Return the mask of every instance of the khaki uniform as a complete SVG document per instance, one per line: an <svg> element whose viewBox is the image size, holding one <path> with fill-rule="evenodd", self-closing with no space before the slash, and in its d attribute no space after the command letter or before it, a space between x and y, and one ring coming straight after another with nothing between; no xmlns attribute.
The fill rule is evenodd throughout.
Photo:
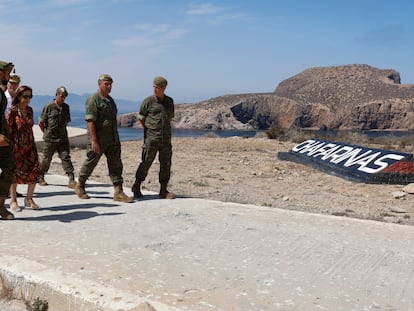
<svg viewBox="0 0 414 311"><path fill-rule="evenodd" d="M171 132L171 122L174 116L174 103L172 98L165 95L161 102L156 96L150 96L143 100L138 116L138 119L145 120L144 137L144 144L142 148L142 160L138 167L135 175L136 181L140 182L144 181L153 162L158 151L159 154L160 169L159 176L159 182L166 185L169 181L171 173L171 159L172 155Z"/></svg>
<svg viewBox="0 0 414 311"><path fill-rule="evenodd" d="M95 122L96 134L101 150L101 154L93 153L91 137L88 131L88 135L87 158L84 162L80 170L79 179L88 179L104 153L107 159L109 175L113 184L122 184L123 182L122 174L123 170L123 165L121 159L121 146L119 138L117 123L117 107L112 97L105 98L100 95L98 91L88 98L86 105L86 113L85 120Z"/></svg>
<svg viewBox="0 0 414 311"><path fill-rule="evenodd" d="M44 125L43 142L44 140L43 149L43 158L41 163L43 172L44 175L49 170L51 161L54 153L57 152L62 162L62 166L66 174L74 174L74 169L70 155L70 148L67 130L67 124L71 121L69 104L63 103L61 107L60 107L53 101L46 105L43 109L39 119Z"/></svg>

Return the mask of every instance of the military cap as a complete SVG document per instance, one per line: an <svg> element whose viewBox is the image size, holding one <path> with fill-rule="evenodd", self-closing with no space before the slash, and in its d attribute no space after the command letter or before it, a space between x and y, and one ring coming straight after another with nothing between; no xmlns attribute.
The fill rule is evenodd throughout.
<svg viewBox="0 0 414 311"><path fill-rule="evenodd" d="M64 87L66 86L61 86L56 89L56 94L65 94L63 95L68 96L68 92L66 88Z"/></svg>
<svg viewBox="0 0 414 311"><path fill-rule="evenodd" d="M0 60L0 70L4 71L2 72L6 72L10 73L12 70L14 66L11 62L7 62L3 61Z"/></svg>
<svg viewBox="0 0 414 311"><path fill-rule="evenodd" d="M20 76L16 75L11 75L9 79L9 82L14 83L20 83L21 81L21 80Z"/></svg>
<svg viewBox="0 0 414 311"><path fill-rule="evenodd" d="M155 77L153 81L153 85L160 86L158 87L163 87L167 86L168 82L167 81L164 77L160 76L156 76L158 77Z"/></svg>
<svg viewBox="0 0 414 311"><path fill-rule="evenodd" d="M108 74L101 74L98 79L98 81L108 81L112 83L113 81L112 77Z"/></svg>

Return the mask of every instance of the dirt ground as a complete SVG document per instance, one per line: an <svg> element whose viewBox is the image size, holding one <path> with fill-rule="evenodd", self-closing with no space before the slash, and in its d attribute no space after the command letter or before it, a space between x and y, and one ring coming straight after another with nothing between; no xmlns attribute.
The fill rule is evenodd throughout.
<svg viewBox="0 0 414 311"><path fill-rule="evenodd" d="M288 161L282 161L277 158L277 153L289 151L295 143L259 138L247 138L237 137L223 138L211 137L183 138L173 138L173 155L172 174L169 189L179 197L193 197L255 205L314 213L328 214L340 217L351 217L410 225L414 225L414 195L408 194L400 198L395 194L403 189L404 185L384 185L357 183L333 176L300 164ZM124 166L124 187L131 187L136 169L140 160L142 140L122 142L122 158ZM143 185L144 189L159 192L158 176L159 163L155 161ZM90 179L111 183L110 182L105 158L102 158ZM77 176L81 165L86 156L85 150L76 148L71 153ZM49 173L63 174L59 159L53 162Z"/></svg>

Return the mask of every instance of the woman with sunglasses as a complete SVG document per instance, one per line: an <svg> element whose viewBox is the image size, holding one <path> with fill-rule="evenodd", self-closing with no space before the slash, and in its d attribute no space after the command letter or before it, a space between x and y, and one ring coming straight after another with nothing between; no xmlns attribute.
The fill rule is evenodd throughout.
<svg viewBox="0 0 414 311"><path fill-rule="evenodd" d="M14 180L10 188L10 208L14 211L22 211L21 207L18 205L16 196L17 184L28 184L26 199L24 201L24 206L39 210L39 206L34 202L33 197L36 183L42 172L38 157L33 131L34 119L32 106L30 108L30 101L32 97L32 89L27 86L20 86L17 90L10 110L7 116L7 120L12 133L12 137L14 145L14 149L16 160L16 171Z"/></svg>

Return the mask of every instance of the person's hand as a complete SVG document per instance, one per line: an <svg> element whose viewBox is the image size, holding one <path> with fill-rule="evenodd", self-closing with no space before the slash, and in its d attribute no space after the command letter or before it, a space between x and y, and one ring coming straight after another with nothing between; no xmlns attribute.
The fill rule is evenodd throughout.
<svg viewBox="0 0 414 311"><path fill-rule="evenodd" d="M100 150L100 146L97 140L92 140L92 146L91 144L92 149L95 154L100 154L101 148Z"/></svg>
<svg viewBox="0 0 414 311"><path fill-rule="evenodd" d="M9 141L5 135L1 134L0 135L0 147L10 146L9 145Z"/></svg>

